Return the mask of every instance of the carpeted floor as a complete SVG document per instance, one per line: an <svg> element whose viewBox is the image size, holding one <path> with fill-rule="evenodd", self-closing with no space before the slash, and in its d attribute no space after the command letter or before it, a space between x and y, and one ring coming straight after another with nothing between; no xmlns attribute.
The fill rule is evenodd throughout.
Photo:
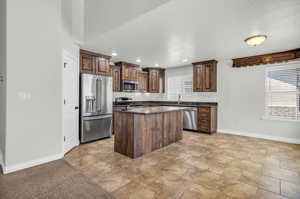
<svg viewBox="0 0 300 199"><path fill-rule="evenodd" d="M60 160L32 168L6 175L0 174L0 199L113 199L114 197L97 185L93 184L87 178L72 167L64 160Z"/></svg>

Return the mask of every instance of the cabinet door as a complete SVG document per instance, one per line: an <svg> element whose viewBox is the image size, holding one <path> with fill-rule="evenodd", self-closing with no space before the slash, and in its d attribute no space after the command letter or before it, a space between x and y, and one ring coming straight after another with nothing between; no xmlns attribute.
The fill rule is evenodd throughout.
<svg viewBox="0 0 300 199"><path fill-rule="evenodd" d="M96 74L101 75L109 75L110 71L109 60L102 57L97 57L96 60L97 60L96 63Z"/></svg>
<svg viewBox="0 0 300 199"><path fill-rule="evenodd" d="M130 80L130 71L129 67L123 66L122 71L122 79L125 80Z"/></svg>
<svg viewBox="0 0 300 199"><path fill-rule="evenodd" d="M204 69L203 71L204 66L202 65L196 65L198 66L194 66L194 72L193 77L194 75L193 82L194 80L193 84L193 88L194 92L199 92L203 91L204 79Z"/></svg>
<svg viewBox="0 0 300 199"><path fill-rule="evenodd" d="M211 121L210 123L211 117L211 111L210 107L200 107L198 110L198 125L199 131L210 133L211 131Z"/></svg>
<svg viewBox="0 0 300 199"><path fill-rule="evenodd" d="M90 55L85 54L81 54L80 59L80 71L81 73L94 74L95 72L95 63L96 61L94 57Z"/></svg>
<svg viewBox="0 0 300 199"><path fill-rule="evenodd" d="M138 75L136 74L138 73L137 69L133 68L131 68L130 71L130 80L133 81L137 81L138 76L137 78Z"/></svg>
<svg viewBox="0 0 300 199"><path fill-rule="evenodd" d="M155 70L151 70L149 73L149 92L154 93L159 93L159 71Z"/></svg>
<svg viewBox="0 0 300 199"><path fill-rule="evenodd" d="M137 78L138 84L138 90L141 92L143 92L144 88L143 83L143 73L142 72L138 72L137 76L139 77Z"/></svg>
<svg viewBox="0 0 300 199"><path fill-rule="evenodd" d="M149 77L148 79L148 73L144 73L143 76L143 86L144 90L142 91L147 92L148 92L148 81Z"/></svg>
<svg viewBox="0 0 300 199"><path fill-rule="evenodd" d="M215 92L216 90L216 66L213 64L206 64L203 68L203 80L204 78L203 85L203 91L206 92Z"/></svg>
<svg viewBox="0 0 300 199"><path fill-rule="evenodd" d="M113 90L114 92L118 92L122 89L120 89L121 84L120 69L121 68L115 68L112 70L113 84Z"/></svg>
<svg viewBox="0 0 300 199"><path fill-rule="evenodd" d="M198 125L199 131L205 132L208 133L215 133L217 130L217 107L213 106L209 107L199 107L198 110Z"/></svg>

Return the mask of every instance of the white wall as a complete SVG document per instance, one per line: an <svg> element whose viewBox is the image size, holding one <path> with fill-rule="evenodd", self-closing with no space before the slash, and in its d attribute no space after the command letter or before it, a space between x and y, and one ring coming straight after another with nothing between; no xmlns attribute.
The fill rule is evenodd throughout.
<svg viewBox="0 0 300 199"><path fill-rule="evenodd" d="M6 0L0 0L0 74L5 80L6 78L6 28ZM4 162L5 162L5 155L4 157L5 151L5 130L6 126L5 122L6 114L6 85L4 81L1 85L0 81L0 163L1 165L2 157Z"/></svg>
<svg viewBox="0 0 300 199"><path fill-rule="evenodd" d="M9 169L17 167L21 164L27 164L33 161L41 162L49 158L58 157L62 152L62 46L61 23L61 0L28 0L24 1L14 0L9 0L7 3L7 125L6 148L6 167Z"/></svg>
<svg viewBox="0 0 300 199"><path fill-rule="evenodd" d="M63 43L63 48L74 56L79 57L79 46L84 40L84 0L75 0L77 1L69 0L62 0L61 3L61 23L62 27Z"/></svg>
<svg viewBox="0 0 300 199"><path fill-rule="evenodd" d="M264 120L262 118L264 114L265 96L264 92L265 86L264 72L266 66L260 66L237 68L232 68L232 61L220 61L218 64L218 91L219 113L218 126L219 130L226 132L248 134L254 136L258 135L264 137L280 137L300 140L300 122L276 121Z"/></svg>

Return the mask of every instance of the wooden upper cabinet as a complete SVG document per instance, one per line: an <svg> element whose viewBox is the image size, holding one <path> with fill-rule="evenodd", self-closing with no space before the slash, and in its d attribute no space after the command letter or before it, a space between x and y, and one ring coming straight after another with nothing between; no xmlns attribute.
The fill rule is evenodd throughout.
<svg viewBox="0 0 300 199"><path fill-rule="evenodd" d="M122 80L130 80L130 68L125 66L123 66L122 69Z"/></svg>
<svg viewBox="0 0 300 199"><path fill-rule="evenodd" d="M125 62L119 62L115 63L115 65L121 67L121 77L122 79L120 80L138 81L138 71L139 65L137 65Z"/></svg>
<svg viewBox="0 0 300 199"><path fill-rule="evenodd" d="M109 59L108 59L104 57L97 57L96 60L96 74L101 75L106 75L110 73L110 70Z"/></svg>
<svg viewBox="0 0 300 199"><path fill-rule="evenodd" d="M95 72L95 62L94 57L88 54L81 54L80 57L80 69L81 73L94 74Z"/></svg>
<svg viewBox="0 0 300 199"><path fill-rule="evenodd" d="M139 71L137 72L138 80L138 90L141 92L148 92L148 73L143 71Z"/></svg>
<svg viewBox="0 0 300 199"><path fill-rule="evenodd" d="M155 70L150 70L149 75L149 92L158 93L159 93L159 71Z"/></svg>
<svg viewBox="0 0 300 199"><path fill-rule="evenodd" d="M138 70L135 68L131 68L129 72L130 74L130 80L133 81L138 81Z"/></svg>
<svg viewBox="0 0 300 199"><path fill-rule="evenodd" d="M103 55L101 54L88 51L84 50L80 50L80 72L83 73L99 75L103 75L110 76L111 74L109 62L110 58L110 56Z"/></svg>
<svg viewBox="0 0 300 199"><path fill-rule="evenodd" d="M217 61L213 60L210 60L208 61L193 63L193 91L196 92L216 92L217 90Z"/></svg>
<svg viewBox="0 0 300 199"><path fill-rule="evenodd" d="M153 93L164 93L165 91L165 69L149 68L144 69L147 71L149 75L148 76L148 92Z"/></svg>
<svg viewBox="0 0 300 199"><path fill-rule="evenodd" d="M195 92L199 92L203 90L203 65L196 65L195 67L194 65L193 72L194 70L193 75L193 91Z"/></svg>
<svg viewBox="0 0 300 199"><path fill-rule="evenodd" d="M121 90L121 68L117 66L113 66L112 69L113 86L113 91L116 92L120 92Z"/></svg>

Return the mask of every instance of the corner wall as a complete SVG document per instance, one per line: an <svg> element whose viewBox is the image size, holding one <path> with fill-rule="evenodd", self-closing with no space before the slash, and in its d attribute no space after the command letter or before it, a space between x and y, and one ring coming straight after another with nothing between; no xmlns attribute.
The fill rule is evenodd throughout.
<svg viewBox="0 0 300 199"><path fill-rule="evenodd" d="M6 136L5 138L6 128L6 77L6 0L0 0L0 75L2 79L3 77L3 82L0 82L0 165L5 163L5 142Z"/></svg>
<svg viewBox="0 0 300 199"><path fill-rule="evenodd" d="M63 39L62 40L62 44L64 49L74 56L79 58L79 46L84 40L84 11L85 5L84 0L75 0L77 1L69 0L62 0L61 3L61 27Z"/></svg>
<svg viewBox="0 0 300 199"><path fill-rule="evenodd" d="M219 114L218 125L219 132L238 134L257 137L293 142L300 142L300 122L284 121L266 120L262 119L264 115L265 101L265 70L266 66L261 65L252 67L232 68L232 61L220 61L218 64L218 89L219 93L218 100L219 104L218 109Z"/></svg>
<svg viewBox="0 0 300 199"><path fill-rule="evenodd" d="M14 0L9 0L7 3L7 125L6 148L6 168L8 172L28 167L62 157L62 50L61 19L61 0L28 0L24 1Z"/></svg>

